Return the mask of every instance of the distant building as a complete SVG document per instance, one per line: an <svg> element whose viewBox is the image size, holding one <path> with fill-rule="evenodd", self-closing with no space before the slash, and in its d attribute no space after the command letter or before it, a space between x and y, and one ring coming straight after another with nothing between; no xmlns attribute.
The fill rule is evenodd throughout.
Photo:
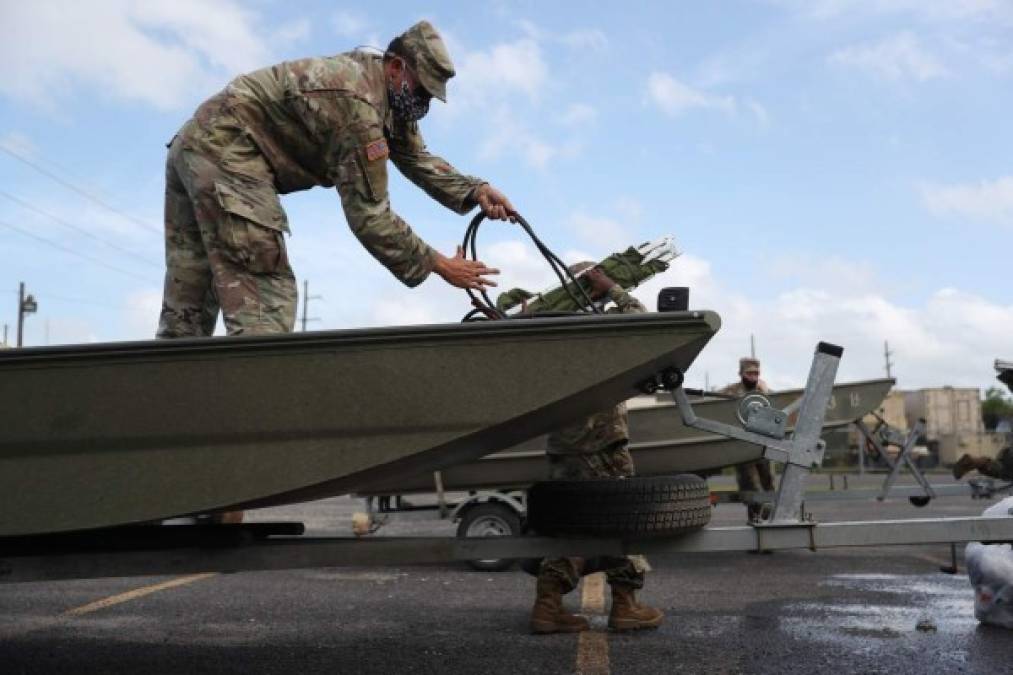
<svg viewBox="0 0 1013 675"><path fill-rule="evenodd" d="M921 417L926 421L926 440L938 447L939 463L946 465L953 464L964 453L994 457L1004 445L1004 435L985 431L982 415L980 389L974 388L941 387L908 392L904 393L907 421L912 424Z"/></svg>
<svg viewBox="0 0 1013 675"><path fill-rule="evenodd" d="M906 412L906 396L905 392L895 389L890 391L880 407L875 411L878 416L884 420L892 427L904 432L908 431L910 427ZM871 428L875 426L878 421L874 416L870 414L864 420L867 426Z"/></svg>

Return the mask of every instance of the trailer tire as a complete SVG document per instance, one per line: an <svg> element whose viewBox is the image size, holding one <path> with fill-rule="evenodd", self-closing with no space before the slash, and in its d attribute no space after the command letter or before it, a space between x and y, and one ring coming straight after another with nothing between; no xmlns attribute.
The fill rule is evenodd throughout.
<svg viewBox="0 0 1013 675"><path fill-rule="evenodd" d="M569 535L603 537L660 537L687 533L704 527L711 519L711 507L707 482L696 475L684 475L615 479L598 479L567 481L548 481L537 483L530 489L528 496L528 523L530 528L541 535Z"/></svg>
<svg viewBox="0 0 1013 675"><path fill-rule="evenodd" d="M514 509L500 502L491 501L472 506L464 512L458 525L457 536L462 538L482 536L519 536L522 532L521 519ZM470 560L467 565L478 571L505 571L511 568L516 561L512 558L496 559Z"/></svg>

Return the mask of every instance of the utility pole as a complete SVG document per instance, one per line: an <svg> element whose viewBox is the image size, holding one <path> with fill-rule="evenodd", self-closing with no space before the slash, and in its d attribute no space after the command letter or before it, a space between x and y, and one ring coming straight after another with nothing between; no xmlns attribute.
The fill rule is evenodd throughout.
<svg viewBox="0 0 1013 675"><path fill-rule="evenodd" d="M37 312L37 303L32 295L25 296L25 286L24 282L20 282L19 287L18 315L17 338L17 347L22 347L23 341L23 326L25 315Z"/></svg>
<svg viewBox="0 0 1013 675"><path fill-rule="evenodd" d="M753 334L750 334L750 352L751 358L755 359L756 357L755 338Z"/></svg>
<svg viewBox="0 0 1013 675"><path fill-rule="evenodd" d="M302 323L302 331L306 333L307 327L307 321L318 321L318 318L308 318L308 304L310 300L322 299L322 296L318 295L310 296L308 292L308 280L304 280L303 304Z"/></svg>
<svg viewBox="0 0 1013 675"><path fill-rule="evenodd" d="M709 372L705 370L705 384L704 391L710 391Z"/></svg>
<svg viewBox="0 0 1013 675"><path fill-rule="evenodd" d="M891 369L893 364L889 358L894 354L889 349L888 341L884 341L884 347L885 367L887 379L892 377L892 373Z"/></svg>

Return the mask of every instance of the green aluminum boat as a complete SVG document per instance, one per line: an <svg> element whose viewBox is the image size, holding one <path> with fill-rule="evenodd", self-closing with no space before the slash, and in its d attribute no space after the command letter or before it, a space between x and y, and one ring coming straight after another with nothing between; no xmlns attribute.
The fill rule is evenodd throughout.
<svg viewBox="0 0 1013 675"><path fill-rule="evenodd" d="M636 395L638 385L667 368L687 369L721 324L714 312L695 311L634 315L582 316L232 338L212 338L0 351L0 537L92 529L226 509L283 504L366 490L375 483L405 480L507 448L568 421Z"/></svg>
<svg viewBox="0 0 1013 675"><path fill-rule="evenodd" d="M663 475L706 471L758 460L763 450L758 446L684 426L670 394L662 393L654 396L641 396L629 401L630 443L638 474L642 476ZM525 488L546 477L545 440L542 436L471 462L459 464L441 471L439 478L443 490L454 491ZM842 428L878 408L895 382L890 378L835 385L824 423L824 431ZM433 474L420 474L406 479L385 481L359 493L363 496L393 495L434 492L435 480ZM693 410L699 417L735 425L738 401L708 396L693 402ZM801 388L767 395L773 406L783 409L802 395Z"/></svg>

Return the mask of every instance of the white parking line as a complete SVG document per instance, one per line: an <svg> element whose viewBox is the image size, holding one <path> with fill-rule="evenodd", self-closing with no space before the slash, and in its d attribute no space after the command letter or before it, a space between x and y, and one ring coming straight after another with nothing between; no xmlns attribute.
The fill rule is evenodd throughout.
<svg viewBox="0 0 1013 675"><path fill-rule="evenodd" d="M152 594L160 591L193 583L217 575L217 573L204 573L181 577L156 584L150 585L112 596L75 608L65 611L62 616L70 617L83 615Z"/></svg>
<svg viewBox="0 0 1013 675"><path fill-rule="evenodd" d="M607 632L593 630L579 633L576 666L576 672L581 675L608 675L610 670ZM602 572L584 577L582 584L582 591L581 612L586 615L593 614L600 614L604 613L605 597L604 593L605 581L605 576Z"/></svg>

